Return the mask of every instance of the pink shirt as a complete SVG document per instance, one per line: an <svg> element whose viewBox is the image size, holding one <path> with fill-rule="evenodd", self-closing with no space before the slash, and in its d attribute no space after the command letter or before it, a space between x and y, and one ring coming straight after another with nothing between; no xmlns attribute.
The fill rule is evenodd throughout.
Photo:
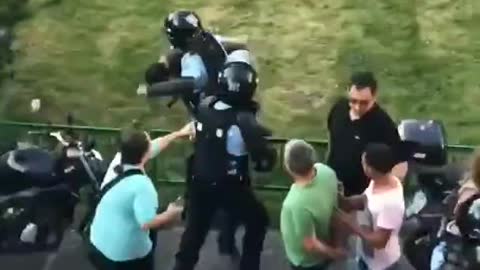
<svg viewBox="0 0 480 270"><path fill-rule="evenodd" d="M371 181L369 186L364 193L368 199L366 211L370 217L370 223L374 230L381 228L392 230L391 236L384 249L374 249L369 251L366 249L362 250L362 257L371 270L383 270L395 263L401 257L401 248L398 234L403 222L405 209L403 193L403 188L400 181L397 178L398 184L397 188L379 193L380 192L373 193L373 181Z"/></svg>

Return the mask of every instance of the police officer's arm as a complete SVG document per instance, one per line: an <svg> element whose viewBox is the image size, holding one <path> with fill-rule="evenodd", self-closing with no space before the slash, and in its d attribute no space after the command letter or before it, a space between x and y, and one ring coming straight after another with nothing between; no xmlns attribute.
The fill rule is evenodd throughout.
<svg viewBox="0 0 480 270"><path fill-rule="evenodd" d="M271 135L271 131L259 124L256 119L254 114L250 112L242 112L238 114L237 119L240 130L248 151L255 165L254 170L262 172L271 171L275 165L277 157L277 152L271 145L266 137Z"/></svg>
<svg viewBox="0 0 480 270"><path fill-rule="evenodd" d="M202 89L206 84L208 80L208 76L203 61L199 55L187 53L183 57L181 63L181 76L180 78L154 84L146 88L146 93L147 97L173 96L177 95L182 96L188 95L192 93L197 89Z"/></svg>

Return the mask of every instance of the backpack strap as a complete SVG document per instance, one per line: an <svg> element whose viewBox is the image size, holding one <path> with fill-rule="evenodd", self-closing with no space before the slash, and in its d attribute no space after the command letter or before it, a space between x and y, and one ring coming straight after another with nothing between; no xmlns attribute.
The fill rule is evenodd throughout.
<svg viewBox="0 0 480 270"><path fill-rule="evenodd" d="M88 210L84 217L82 222L81 222L79 230L83 240L89 242L90 231L90 227L93 221L95 214L97 208L101 200L106 194L111 189L116 185L123 179L129 176L140 174L144 174L143 170L137 169L130 169L118 174L115 178L103 187L98 195L94 197Z"/></svg>
<svg viewBox="0 0 480 270"><path fill-rule="evenodd" d="M113 180L108 183L102 188L98 197L98 203L99 203L101 199L105 196L105 194L122 180L130 176L139 174L143 175L144 174L142 170L138 169L129 169L131 170L127 170L117 175Z"/></svg>

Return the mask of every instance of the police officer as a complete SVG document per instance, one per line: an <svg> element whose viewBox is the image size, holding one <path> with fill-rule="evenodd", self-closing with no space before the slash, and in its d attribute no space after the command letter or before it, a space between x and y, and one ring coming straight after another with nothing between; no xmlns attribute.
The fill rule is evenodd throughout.
<svg viewBox="0 0 480 270"><path fill-rule="evenodd" d="M467 270L480 269L480 258L479 254L480 246L480 193L472 196L459 206L455 220L457 226L460 233L460 237L455 233L449 232L448 227L445 239L446 245L445 249L444 264L439 268L445 270L456 269Z"/></svg>
<svg viewBox="0 0 480 270"><path fill-rule="evenodd" d="M205 67L205 71L208 79L202 91L196 91L196 95L189 96L188 102L191 106L193 110L197 104L200 97L212 94L218 89L217 80L217 76L225 61L228 53L241 49L246 49L246 45L221 36L215 35L203 28L200 18L195 12L186 10L181 10L170 13L166 18L164 22L164 31L171 45L171 49L164 60L169 69L171 78L177 78L184 77L183 70L186 66L184 62L184 56L192 53L200 56Z"/></svg>
<svg viewBox="0 0 480 270"><path fill-rule="evenodd" d="M265 137L268 133L266 129L259 125L252 110L257 105L252 100L257 84L257 74L248 61L231 60L226 62L218 77L219 91L217 95L207 97L200 102L196 116L195 125L196 132L194 145L195 153L192 162L193 177L190 188L189 209L187 213L186 226L176 258L175 270L192 270L197 263L200 249L209 230L213 218L218 209L224 209L230 214L240 219L246 228L242 256L240 262L240 270L255 270L259 269L261 253L268 223L267 213L263 205L257 200L252 189L243 183L249 179L249 159L253 160L255 171L271 171L275 163L277 153L269 145Z"/></svg>
<svg viewBox="0 0 480 270"><path fill-rule="evenodd" d="M172 46L166 58L166 63L155 63L147 70L146 78L151 78L158 79L151 84L147 95L154 96L157 91L168 91L172 94L177 91L182 92L181 97L194 118L199 102L203 97L214 94L218 90L217 75L224 64L227 56L227 52L230 52L247 47L242 44L226 38L214 35L204 29L198 15L194 12L182 10L170 13L165 20L164 27L166 35ZM238 223L228 216L221 228L218 241L220 253L237 255L234 236ZM187 192L186 197L188 197L188 185L190 181L192 155L187 160ZM164 78L165 71L163 65L167 66L169 78L168 82ZM182 89L190 89L193 85L194 91L182 91ZM147 79L148 82L153 80ZM158 84L154 83L165 82Z"/></svg>

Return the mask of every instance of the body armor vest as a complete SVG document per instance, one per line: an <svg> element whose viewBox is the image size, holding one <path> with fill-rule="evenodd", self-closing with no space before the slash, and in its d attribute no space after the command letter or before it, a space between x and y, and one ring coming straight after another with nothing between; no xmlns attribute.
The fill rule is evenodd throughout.
<svg viewBox="0 0 480 270"><path fill-rule="evenodd" d="M227 150L227 141L229 129L234 125L237 125L237 113L234 109L216 110L213 107L216 101L212 96L203 100L198 109L197 116L195 123L196 135L195 146L195 157L193 163L193 172L195 181L208 181L214 183L228 179L235 178L242 182L248 173L248 155L236 156L229 154Z"/></svg>

